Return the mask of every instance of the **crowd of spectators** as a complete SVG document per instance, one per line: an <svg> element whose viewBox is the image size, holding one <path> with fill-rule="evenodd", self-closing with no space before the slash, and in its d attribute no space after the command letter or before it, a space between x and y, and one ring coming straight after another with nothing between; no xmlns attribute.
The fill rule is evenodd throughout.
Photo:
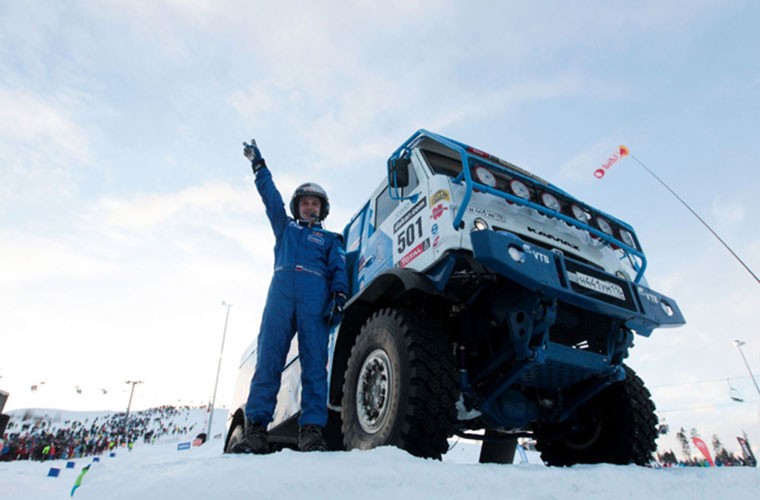
<svg viewBox="0 0 760 500"><path fill-rule="evenodd" d="M677 457L674 451L670 450L656 455L656 463L658 467L709 467L710 465L707 459L691 457L687 459ZM715 466L720 467L731 467L740 466L755 467L756 463L751 458L747 458L727 451L724 448L720 453L715 456L714 461Z"/></svg>
<svg viewBox="0 0 760 500"><path fill-rule="evenodd" d="M190 407L161 406L142 411L129 413L128 425L125 430L125 412L106 414L80 420L73 419L61 421L57 417L46 414L40 415L31 410L12 416L0 443L0 461L70 459L93 455L100 455L118 447L126 447L130 450L135 442L154 443L162 437L171 436L183 436L193 432L196 423L188 424Z"/></svg>

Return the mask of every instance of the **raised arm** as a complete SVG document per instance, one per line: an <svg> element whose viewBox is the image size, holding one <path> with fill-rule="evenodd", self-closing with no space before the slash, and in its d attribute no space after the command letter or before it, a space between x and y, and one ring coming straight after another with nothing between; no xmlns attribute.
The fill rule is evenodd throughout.
<svg viewBox="0 0 760 500"><path fill-rule="evenodd" d="M265 205L266 213L276 237L279 238L287 225L289 219L284 206L284 202L279 192L274 183L271 173L266 164L253 138L250 144L244 143L244 156L250 160L255 177L255 184L260 195Z"/></svg>

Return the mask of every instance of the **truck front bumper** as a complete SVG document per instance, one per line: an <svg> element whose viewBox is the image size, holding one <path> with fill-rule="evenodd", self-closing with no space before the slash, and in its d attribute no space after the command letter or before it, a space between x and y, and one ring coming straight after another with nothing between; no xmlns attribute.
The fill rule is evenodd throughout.
<svg viewBox="0 0 760 500"><path fill-rule="evenodd" d="M489 268L528 289L548 298L571 304L584 309L622 320L626 326L640 335L647 336L657 327L673 327L685 324L685 320L678 306L674 300L648 288L631 282L565 256L525 242L513 234L485 230L471 232L471 238L474 257Z"/></svg>

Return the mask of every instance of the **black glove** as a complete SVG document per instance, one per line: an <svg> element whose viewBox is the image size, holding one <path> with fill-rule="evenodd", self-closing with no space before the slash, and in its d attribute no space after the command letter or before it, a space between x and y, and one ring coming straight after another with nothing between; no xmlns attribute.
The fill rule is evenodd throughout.
<svg viewBox="0 0 760 500"><path fill-rule="evenodd" d="M335 326L342 321L344 308L347 298L345 294L340 292L336 292L332 294L332 298L325 310L324 317L327 322L329 327Z"/></svg>
<svg viewBox="0 0 760 500"><path fill-rule="evenodd" d="M253 169L254 175L262 168L266 167L265 160L262 158L261 153L256 144L255 139L252 139L250 144L243 142L244 148L244 156L250 160Z"/></svg>

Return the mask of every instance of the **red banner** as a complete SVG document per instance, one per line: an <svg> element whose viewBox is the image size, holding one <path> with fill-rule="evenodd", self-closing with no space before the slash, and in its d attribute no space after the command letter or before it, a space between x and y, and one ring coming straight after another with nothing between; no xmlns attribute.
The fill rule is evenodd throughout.
<svg viewBox="0 0 760 500"><path fill-rule="evenodd" d="M703 455L711 466L715 466L713 459L712 459L708 448L705 442L701 438L697 437L691 437L694 444L699 450Z"/></svg>
<svg viewBox="0 0 760 500"><path fill-rule="evenodd" d="M607 159L604 164L594 172L594 176L599 179L602 179L605 175L606 171L629 154L629 150L625 145L620 145L617 152Z"/></svg>

